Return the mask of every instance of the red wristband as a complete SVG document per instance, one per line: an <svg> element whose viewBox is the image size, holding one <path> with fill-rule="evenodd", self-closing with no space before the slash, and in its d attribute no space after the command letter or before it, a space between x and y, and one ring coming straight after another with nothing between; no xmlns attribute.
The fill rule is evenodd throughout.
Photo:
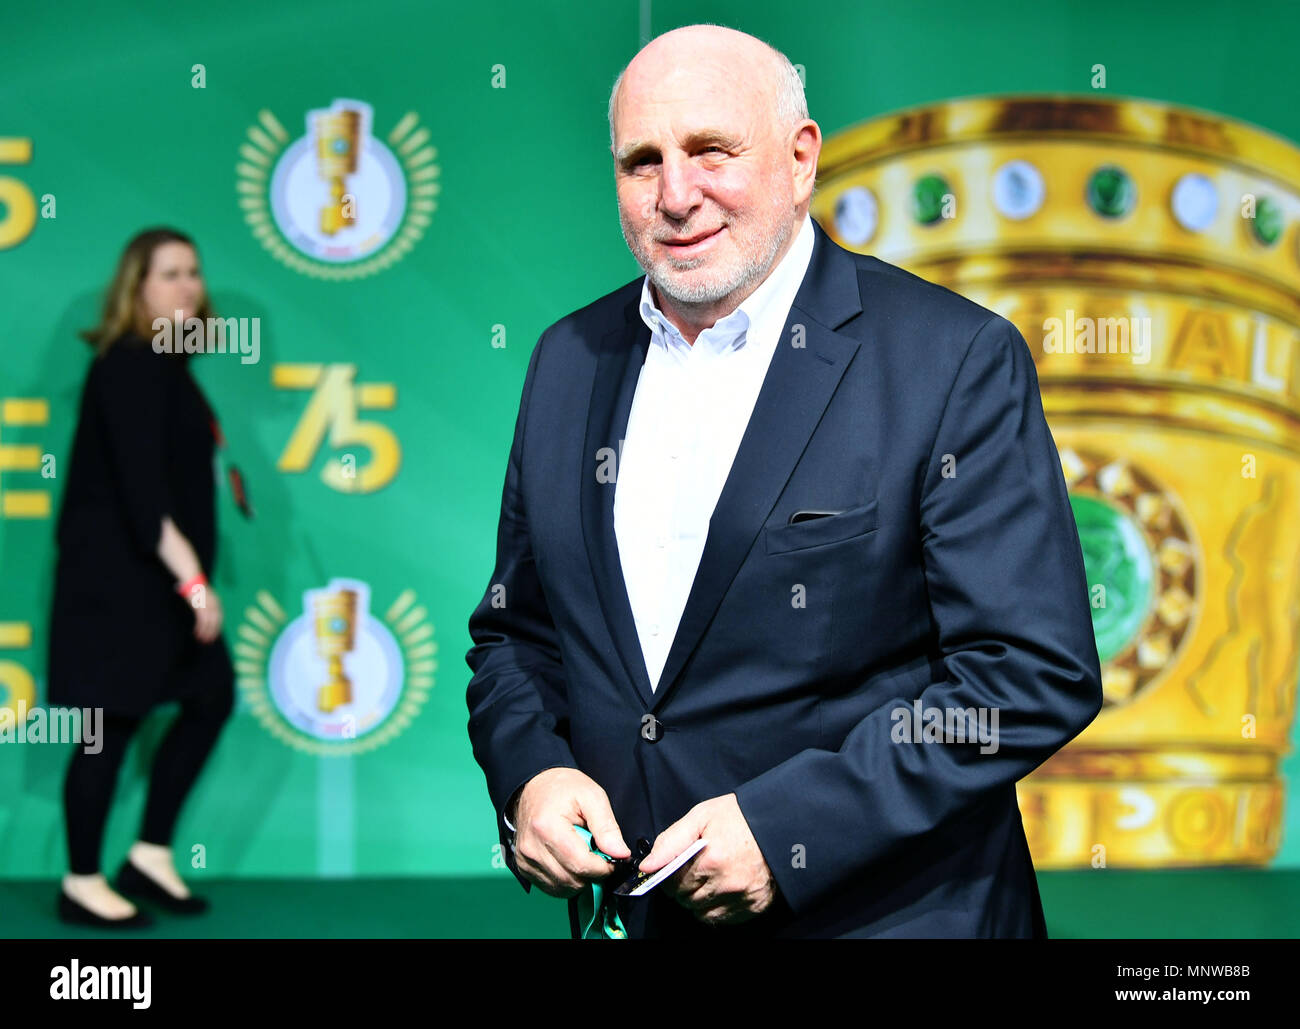
<svg viewBox="0 0 1300 1029"><path fill-rule="evenodd" d="M203 585L205 586L209 583L204 574L200 572L184 583L178 585L177 592L181 595L188 598L193 589L197 586Z"/></svg>

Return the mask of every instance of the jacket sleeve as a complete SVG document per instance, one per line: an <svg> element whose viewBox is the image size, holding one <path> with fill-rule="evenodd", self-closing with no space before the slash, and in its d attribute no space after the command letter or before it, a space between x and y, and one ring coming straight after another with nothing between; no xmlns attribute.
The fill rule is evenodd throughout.
<svg viewBox="0 0 1300 1029"><path fill-rule="evenodd" d="M952 742L897 742L891 734L917 698L898 695L872 711L851 730L838 751L808 749L736 788L738 804L787 902L796 913L816 905L884 860L897 858L914 841L1016 783L1084 729L1102 707L1101 681L1081 550L1057 451L1044 418L1033 361L1024 339L1010 322L996 315L973 336L955 376L924 473L919 510L923 567L946 680L931 683L922 693L923 710L987 709L994 750L977 742Z"/></svg>
<svg viewBox="0 0 1300 1029"><path fill-rule="evenodd" d="M169 374L163 359L146 350L118 343L99 359L98 400L105 445L118 498L133 545L143 555L156 557L163 519L173 508L168 482L167 453Z"/></svg>
<svg viewBox="0 0 1300 1029"><path fill-rule="evenodd" d="M507 806L515 791L540 772L553 767L579 767L570 749L566 684L557 637L536 568L521 487L521 467L530 397L546 334L542 335L529 361L503 487L494 572L485 595L468 619L472 645L465 658L473 674L467 690L468 728L474 756L485 774L489 794L497 813L497 824L506 864L527 892L532 884L520 874L513 858L512 834L505 821Z"/></svg>

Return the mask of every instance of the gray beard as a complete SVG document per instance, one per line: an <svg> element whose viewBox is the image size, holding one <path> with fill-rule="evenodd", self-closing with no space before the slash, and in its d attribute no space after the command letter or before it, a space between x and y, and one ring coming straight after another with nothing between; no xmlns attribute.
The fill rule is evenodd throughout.
<svg viewBox="0 0 1300 1029"><path fill-rule="evenodd" d="M650 263L647 255L639 252L627 227L623 226L624 238L638 263L660 295L665 296L681 307L699 309L711 306L734 292L755 287L769 274L774 264L776 255L789 239L794 227L790 222L783 222L775 234L766 239L760 253L743 253L739 279L733 282L710 283L704 282L683 288L666 281Z"/></svg>

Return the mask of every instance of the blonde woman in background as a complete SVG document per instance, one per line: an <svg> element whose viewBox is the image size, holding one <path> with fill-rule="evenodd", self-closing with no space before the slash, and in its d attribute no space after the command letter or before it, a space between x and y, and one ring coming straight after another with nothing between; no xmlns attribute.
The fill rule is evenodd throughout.
<svg viewBox="0 0 1300 1029"><path fill-rule="evenodd" d="M222 604L210 581L216 555L214 448L220 440L219 424L190 372L185 352L154 352L154 319L181 320L171 328L178 340L184 319L210 314L195 245L185 234L160 227L139 234L124 248L97 328L81 334L96 350L83 389L57 532L58 560L49 636L49 704L104 709L103 748L93 755L78 747L67 768L64 795L69 867L59 895L58 913L64 921L112 928L148 925L153 919L126 897L142 899L173 913L201 913L208 902L191 894L172 863L172 834L177 818L233 707L233 672L222 630ZM99 869L102 838L121 762L132 735L155 705L178 700L181 708L154 760L141 830L111 886Z"/></svg>

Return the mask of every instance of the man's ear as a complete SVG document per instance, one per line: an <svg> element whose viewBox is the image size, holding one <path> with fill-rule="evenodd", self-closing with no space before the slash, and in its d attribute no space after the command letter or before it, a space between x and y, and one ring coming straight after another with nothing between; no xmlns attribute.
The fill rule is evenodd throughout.
<svg viewBox="0 0 1300 1029"><path fill-rule="evenodd" d="M807 197L800 197L801 189L796 189L796 206L811 196L815 183L821 144L820 129L813 120L804 120L796 130L792 143L792 158L797 162L796 179L804 179L807 187Z"/></svg>

